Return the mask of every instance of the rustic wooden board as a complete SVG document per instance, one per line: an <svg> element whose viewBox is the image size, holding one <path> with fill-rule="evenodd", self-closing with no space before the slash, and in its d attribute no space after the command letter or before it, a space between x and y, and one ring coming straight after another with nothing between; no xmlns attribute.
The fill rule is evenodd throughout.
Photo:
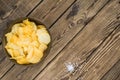
<svg viewBox="0 0 120 80"><path fill-rule="evenodd" d="M120 44L119 35L119 29L120 31L118 24L119 26L120 22L118 18L120 11L119 6L120 8L119 1L120 0L112 0L106 6L86 27L82 30L70 44L59 54L51 64L47 65L47 66L44 70L35 80L40 80L38 79L45 80L49 79L52 80L58 80L56 79L63 80L67 80L68 78L71 80L79 79L86 80L99 80L120 58L120 52L119 54L120 49L119 42ZM72 74L67 71L65 65L66 64L70 62L77 65L76 66L75 70ZM113 31L114 29L114 33ZM118 37L115 37L116 36Z"/></svg>
<svg viewBox="0 0 120 80"><path fill-rule="evenodd" d="M13 11L17 6L16 4L20 1L16 0L13 1L13 0L11 2L8 0L0 0L0 23L1 23L3 19L7 18Z"/></svg>
<svg viewBox="0 0 120 80"><path fill-rule="evenodd" d="M34 77L37 73L41 72L42 69L58 54L67 43L69 43L69 42L86 24L88 22L96 15L107 2L107 0L99 1L99 0L95 2L94 1L94 0L92 1L78 0L65 14L50 30L50 32L51 32L53 36L52 36L54 41L52 46L53 46L50 53L46 59L46 61L45 59L42 65L39 65L41 64L30 66L31 67L26 67L17 65L8 72L3 79L4 80L4 79L8 79L10 77L8 76L13 76L13 79L19 79L17 80L22 79L31 80L31 78L35 78ZM75 10L79 13L73 13L74 11L72 10L76 8L77 6L78 10L79 11ZM29 76L31 77L26 77L26 75ZM71 25L72 23L76 25ZM80 20L82 21L80 24ZM80 8L80 12L79 10ZM85 14L87 15L84 15ZM17 72L19 73L16 73ZM14 74L15 73L17 74Z"/></svg>
<svg viewBox="0 0 120 80"><path fill-rule="evenodd" d="M116 80L120 74L120 59L110 70L110 71L106 73L106 76L105 74L101 80Z"/></svg>
<svg viewBox="0 0 120 80"><path fill-rule="evenodd" d="M115 80L120 80L120 74L117 79Z"/></svg>
<svg viewBox="0 0 120 80"><path fill-rule="evenodd" d="M43 1L43 3L35 9L32 13L32 14L29 15L29 17L31 17L35 18L39 20L45 24L47 28L50 28L52 24L54 24L59 18L60 17L62 16L65 11L66 13L66 11L71 5L77 1L78 0L54 0L56 1L50 0L47 0Z"/></svg>
<svg viewBox="0 0 120 80"><path fill-rule="evenodd" d="M18 19L16 18L27 16L25 15L29 14L30 11L31 13L31 9L32 11L34 7L42 1L40 0L0 0L0 37L2 37L5 29L8 27L9 22L11 22L11 20ZM0 46L0 79L13 65L13 63L7 58L4 57L6 56L5 53L3 53L2 46Z"/></svg>
<svg viewBox="0 0 120 80"><path fill-rule="evenodd" d="M79 73L80 76L79 79L83 78L81 79L86 80L100 80L103 75L120 59L120 52L119 54L120 50L120 44L119 46L120 42L120 36L119 38L120 34L120 27L119 25L117 29L115 29L115 30L100 47L86 64L82 70L87 72L82 72L85 73L82 77Z"/></svg>

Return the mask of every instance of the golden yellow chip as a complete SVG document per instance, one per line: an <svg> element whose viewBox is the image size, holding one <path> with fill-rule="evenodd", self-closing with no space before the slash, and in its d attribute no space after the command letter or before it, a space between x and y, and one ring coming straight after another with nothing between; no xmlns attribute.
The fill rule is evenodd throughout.
<svg viewBox="0 0 120 80"><path fill-rule="evenodd" d="M50 43L50 36L46 30L44 29L38 29L36 34L37 34L39 42L43 43L47 45Z"/></svg>
<svg viewBox="0 0 120 80"><path fill-rule="evenodd" d="M5 47L7 50L12 59L16 60L18 64L22 64L37 63L40 61L43 56L44 51L47 49L47 46L50 42L50 36L47 31L45 27L46 26L41 25L37 25L33 22L32 22L27 19L22 22L24 23L18 23L14 25L13 26L11 32L10 32L5 35L7 39L7 43Z"/></svg>

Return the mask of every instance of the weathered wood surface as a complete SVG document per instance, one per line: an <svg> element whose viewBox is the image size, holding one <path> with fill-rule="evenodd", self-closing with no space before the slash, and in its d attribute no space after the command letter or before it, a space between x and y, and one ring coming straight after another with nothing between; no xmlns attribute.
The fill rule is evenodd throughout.
<svg viewBox="0 0 120 80"><path fill-rule="evenodd" d="M120 74L117 79L115 80L120 80Z"/></svg>
<svg viewBox="0 0 120 80"><path fill-rule="evenodd" d="M37 72L36 73L40 72L41 69L43 68L44 68L44 64L49 63L48 60L49 62L52 56L53 59L55 55L56 56L57 55L56 51L57 49L56 47L56 50L52 50L55 52L50 52L50 56L48 56L47 60L46 59L44 63L43 65L42 63L42 68L41 67L40 69L41 65L37 67L35 67L37 66L31 67L27 68L29 67L23 67L23 69L20 65L19 67L14 66L16 67L12 69L14 70L11 69L10 73L8 72L9 75L8 76L12 75L12 73L19 72L18 73L18 75L17 73L14 75L16 79L17 78L19 78L19 79L23 78L24 80L24 78L29 80L30 79L32 78L30 77L27 77L23 74L28 74L30 76L32 75L34 78L35 73L33 75L32 72ZM83 13L80 14L82 14L80 19L84 18L82 17L84 14L85 11L86 13L86 9L90 7L89 6L90 6L93 5L94 1L94 0L93 1L93 3L92 1L90 5L90 2L84 1L82 2L78 1L75 3L76 4L72 7L71 8L67 13L68 14L64 16L64 23L65 21L64 25L59 26L57 23L57 25L55 29L53 27L54 31L49 31L53 34L52 35L58 34L54 37L53 35L52 37L54 41L54 39L60 37L58 36L63 34L60 33L59 35L58 32L54 32L59 30L63 31L64 26L65 26L67 27L66 30L67 28L69 32L69 29L69 24L72 22L69 22L70 18L67 22L66 19L67 15L68 15L72 14L71 9L73 9L73 8L74 7L75 7L75 5L77 6L81 5L79 4L78 3L78 2L82 4L80 7L84 8L83 9ZM102 5L100 6L98 6L98 7L93 10L96 11L97 14L97 10L98 12L105 4L106 2L107 4L107 1L103 1L97 4L101 5L100 4ZM69 43L68 38L66 38L66 35L62 41L63 44L63 40L66 41L65 43L64 41L65 45L67 41L68 44L68 41ZM68 33L66 34L70 36L69 37L71 40L72 38L70 37L73 37L76 33L76 31L73 35L69 35ZM89 17L88 18L88 19L92 17L93 16L96 14L94 12L93 14L95 14L91 16ZM80 31L81 27L80 28L80 29L76 27L75 27L77 31L79 29ZM59 50L61 47L59 47L59 44L58 46L55 46L58 47ZM58 23L60 24L63 24L63 22ZM88 6L85 5L86 3ZM18 76L17 77L15 76L17 75ZM83 26L86 24L82 25ZM59 41L58 39L57 42ZM60 44L62 45L61 42ZM63 21L62 19L61 21ZM68 26L67 26L65 25L68 25ZM6 79L5 77L4 79ZM58 27L60 28L57 28ZM73 32L71 31L70 32ZM63 46L64 48L64 45ZM37 71L36 69L37 68ZM71 28L70 31L71 29L72 30Z"/></svg>
<svg viewBox="0 0 120 80"><path fill-rule="evenodd" d="M2 24L0 24L0 34L2 34L2 30L6 29L6 24L12 20L16 19L17 17L26 16L33 17L41 21L45 24L46 24L49 29L52 36L52 47L50 52L46 59L40 64L36 64L31 66L22 66L13 64L8 58L7 59L3 53L2 55L2 49L0 52L1 55L0 60L0 76L1 80L9 80L10 78L13 80L67 80L80 80L78 79L85 80L100 80L103 76L108 74L109 76L109 72L107 73L111 68L120 58L120 48L119 43L120 45L119 33L120 27L119 29L120 19L119 21L120 7L119 0L65 0L58 0L54 1L50 0L39 0L37 1L33 0L34 4L29 3L28 8L25 8L27 3L25 4L21 4L28 1L26 0L22 1L24 2L18 1L16 0L15 2L9 3L9 0L4 0L4 4L8 2L8 6L14 6L10 4L14 4L17 3L19 7L16 7L20 9L16 9L11 12L10 11L10 16L8 16L4 19L2 21L2 18L1 19ZM70 61L75 67L75 71L71 73L67 72L66 66ZM19 13L24 7L25 11ZM8 8L8 14L12 7ZM0 6L4 5L0 2ZM2 7L1 10L4 10L4 7ZM5 14L3 16L3 13L0 17L4 16ZM119 77L117 77L118 79L119 80ZM2 27L4 26L5 28Z"/></svg>
<svg viewBox="0 0 120 80"><path fill-rule="evenodd" d="M120 73L120 60L110 69L111 70L107 72L106 75L105 74L101 80L115 80L119 77ZM120 79L119 78L119 80L120 80Z"/></svg>
<svg viewBox="0 0 120 80"><path fill-rule="evenodd" d="M65 11L66 13L66 11L72 4L76 2L76 0L54 0L56 1L50 0L46 0L42 2L42 4L37 7L29 16L30 17L32 17L38 19L45 24L47 28L49 28L62 16Z"/></svg>
<svg viewBox="0 0 120 80"><path fill-rule="evenodd" d="M118 36L119 36L119 31L116 31L115 29L116 34L114 35L110 35L115 28L118 27L119 29L120 25L119 27L120 22L117 17L120 12L119 7L120 7L119 2L118 0L113 0L115 1L110 1L96 17L80 32L69 45L65 48L61 52L50 65L49 64L45 70L35 79L37 80L41 79L44 80L48 79L52 80L59 79L63 79L70 78L70 80L74 80L78 78L85 80L99 80L116 62L120 57L119 48L119 43L120 41ZM67 62L76 63L78 64L77 71L73 73L74 75L71 74L67 72L67 71L65 68L65 63L69 63ZM114 36L117 36L118 38L116 39L114 39ZM114 41L113 45L110 43ZM112 36L113 36L113 38L111 38ZM80 70L78 69L81 68ZM112 13L111 11L112 9ZM116 42L114 42L115 40ZM92 56L91 54L92 52ZM111 48L112 47L112 50ZM91 56L93 57L90 57Z"/></svg>

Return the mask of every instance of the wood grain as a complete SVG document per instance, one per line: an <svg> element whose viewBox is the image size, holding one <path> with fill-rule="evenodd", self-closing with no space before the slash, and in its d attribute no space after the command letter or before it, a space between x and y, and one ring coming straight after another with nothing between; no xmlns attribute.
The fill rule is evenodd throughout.
<svg viewBox="0 0 120 80"><path fill-rule="evenodd" d="M2 21L2 19L4 19L8 17L13 11L17 6L16 4L20 1L16 0L12 0L11 2L8 0L0 0L0 24Z"/></svg>
<svg viewBox="0 0 120 80"><path fill-rule="evenodd" d="M36 8L33 12L31 12L33 13L28 16L31 17L35 18L39 20L45 24L47 28L50 28L52 24L53 24L62 16L65 11L66 13L66 11L73 3L77 1L78 0L54 0L56 1L50 0L44 0L46 1L42 1L44 2Z"/></svg>
<svg viewBox="0 0 120 80"><path fill-rule="evenodd" d="M41 0L0 0L0 37L3 37L4 31L5 30L7 29L8 25L11 21L20 17L24 17L25 16L38 4ZM6 58L5 52L4 54L1 44L0 46L0 79L13 65L13 63L8 59L10 58Z"/></svg>
<svg viewBox="0 0 120 80"><path fill-rule="evenodd" d="M117 79L115 80L120 80L120 74Z"/></svg>
<svg viewBox="0 0 120 80"><path fill-rule="evenodd" d="M119 30L115 30L115 32L112 31L117 28L120 23L120 22L117 18L118 14L120 13L118 0L113 0L109 2L101 12L99 12L97 16L81 31L68 46L61 51L61 52L55 59L51 64L47 65L46 69L40 74L39 75L35 80L39 80L40 79L45 80L49 79L50 80L63 80L68 79L73 80L77 79L90 80L98 80L114 65L120 57L119 50L119 37L116 39L115 40L115 36L119 36ZM65 65L66 63L70 63L69 62L76 64L75 72L72 73L72 74L67 71ZM92 67L94 68L88 68L92 65L91 63L95 64ZM93 58L94 55L95 56L96 54L96 58ZM114 35L110 34L113 32ZM111 44L112 40L114 42ZM89 74L93 74L94 75L89 75ZM85 67L83 66L88 65ZM114 36L113 37L113 38L110 37ZM97 73L97 75L94 74ZM112 13L111 11L112 9ZM113 43L113 47L112 45ZM89 56L93 56L91 57ZM112 61L111 59L112 57ZM95 71L94 69L95 67ZM106 48L107 47L109 48ZM104 70L101 70L102 69ZM86 71L87 70L89 71Z"/></svg>
<svg viewBox="0 0 120 80"><path fill-rule="evenodd" d="M107 72L101 79L102 80L116 80L120 74L120 60L110 69L111 70Z"/></svg>
<svg viewBox="0 0 120 80"><path fill-rule="evenodd" d="M79 73L79 79L86 80L100 80L105 73L120 59L120 52L119 54L120 48L120 44L119 46L120 42L120 27L119 25L117 29L115 29L115 30L104 42L100 47L90 59L82 69L81 73L83 70L85 74L81 76ZM91 74L93 75L90 75Z"/></svg>
<svg viewBox="0 0 120 80"><path fill-rule="evenodd" d="M85 1L81 0L78 0L63 16L51 29L50 27L50 31L52 35L53 41L53 45L51 46L53 46L51 50L49 55L48 56L42 63L42 66L41 64L33 65L34 66L27 67L16 65L2 78L4 79L2 80L7 79L11 76L13 76L13 79L21 80L22 79L30 80L36 76L36 74L37 74L43 70L48 63L49 65L49 63L59 52L60 51L64 48L65 44L66 46L72 38L87 24L85 23L90 21L88 20L91 20L108 1L109 0L105 0L99 1L99 0L95 2L93 1L95 0L90 1L84 0ZM76 8L76 6L79 6L78 9L79 10L77 15L73 15L73 11L74 7ZM72 22L74 24L73 21L74 23L75 21L75 25L72 25L71 26ZM87 12L87 18L84 14L86 14ZM26 77L26 75L28 76L30 77ZM72 13L72 16L70 16L71 15ZM81 20L82 22L79 21ZM85 16L85 18L83 17ZM69 17L68 16L69 14ZM79 16L81 17L78 17ZM70 33L72 34L69 34Z"/></svg>

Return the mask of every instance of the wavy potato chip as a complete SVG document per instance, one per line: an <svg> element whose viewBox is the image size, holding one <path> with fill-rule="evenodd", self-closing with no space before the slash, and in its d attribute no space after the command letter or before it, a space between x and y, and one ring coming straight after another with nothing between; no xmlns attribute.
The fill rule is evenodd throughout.
<svg viewBox="0 0 120 80"><path fill-rule="evenodd" d="M47 48L47 46L50 42L51 40L50 41L50 36L45 27L46 26L41 25L37 25L33 22L32 22L27 19L25 20L21 23L14 24L12 28L11 32L10 32L5 35L7 40L7 43L5 47L11 57L11 59L17 60L15 61L19 64L23 64L38 63L40 61L44 54L44 52Z"/></svg>
<svg viewBox="0 0 120 80"><path fill-rule="evenodd" d="M46 30L47 29L38 29L37 32L37 34L39 42L46 44L46 45L50 43L50 36Z"/></svg>

